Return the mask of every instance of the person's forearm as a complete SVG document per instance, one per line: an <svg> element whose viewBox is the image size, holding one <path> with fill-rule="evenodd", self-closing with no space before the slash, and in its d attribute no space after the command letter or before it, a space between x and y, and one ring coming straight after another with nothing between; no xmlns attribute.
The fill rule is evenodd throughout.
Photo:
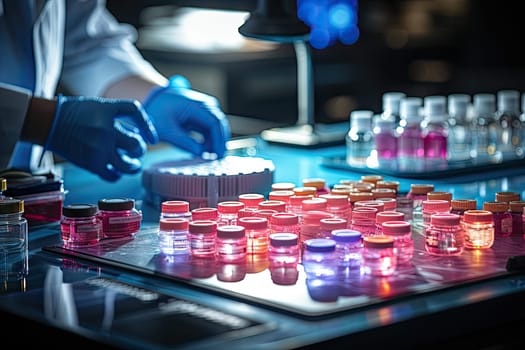
<svg viewBox="0 0 525 350"><path fill-rule="evenodd" d="M41 145L45 145L50 130L52 125L56 107L56 101L52 100L35 97L33 97L30 103L21 133L21 140L32 143Z"/></svg>
<svg viewBox="0 0 525 350"><path fill-rule="evenodd" d="M113 84L108 88L104 94L105 97L114 98L136 99L141 102L147 97L153 87L166 85L167 80L162 77L158 77L156 82L151 79L147 79L137 76L130 76L119 81Z"/></svg>

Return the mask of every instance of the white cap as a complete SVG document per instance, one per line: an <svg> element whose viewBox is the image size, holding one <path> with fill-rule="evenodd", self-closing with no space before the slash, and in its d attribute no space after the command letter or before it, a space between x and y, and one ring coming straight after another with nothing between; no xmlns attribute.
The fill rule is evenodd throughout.
<svg viewBox="0 0 525 350"><path fill-rule="evenodd" d="M382 105L383 111L389 111L393 114L399 114L400 108L400 101L407 96L406 95L405 93L401 92L391 91L393 92L385 92L382 96Z"/></svg>
<svg viewBox="0 0 525 350"><path fill-rule="evenodd" d="M359 130L370 130L371 128L372 121L373 111L369 110L355 110L351 112L350 117L351 127L355 127Z"/></svg>
<svg viewBox="0 0 525 350"><path fill-rule="evenodd" d="M496 107L496 99L494 94L488 93L478 93L473 96L474 114L479 116L480 115L490 115L495 113Z"/></svg>
<svg viewBox="0 0 525 350"><path fill-rule="evenodd" d="M419 97L406 97L401 100L400 105L400 115L401 119L405 120L407 124L419 123L422 118L420 111L422 104L423 100Z"/></svg>
<svg viewBox="0 0 525 350"><path fill-rule="evenodd" d="M466 94L452 94L448 96L448 113L451 115L466 116L467 114L468 106L470 102L470 95Z"/></svg>
<svg viewBox="0 0 525 350"><path fill-rule="evenodd" d="M515 90L502 90L497 92L497 110L506 112L514 114L519 114L520 108L520 95L519 91Z"/></svg>
<svg viewBox="0 0 525 350"><path fill-rule="evenodd" d="M424 114L427 119L431 121L440 121L446 119L446 96L435 95L433 96L426 96L424 99Z"/></svg>

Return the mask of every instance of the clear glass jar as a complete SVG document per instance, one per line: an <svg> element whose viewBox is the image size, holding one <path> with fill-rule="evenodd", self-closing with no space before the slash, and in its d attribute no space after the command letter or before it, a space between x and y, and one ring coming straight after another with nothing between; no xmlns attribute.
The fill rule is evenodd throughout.
<svg viewBox="0 0 525 350"><path fill-rule="evenodd" d="M350 229L339 229L331 231L331 239L336 242L336 252L338 259L339 274L344 277L353 271L357 271L360 269L362 261L362 237L361 232Z"/></svg>
<svg viewBox="0 0 525 350"><path fill-rule="evenodd" d="M10 279L17 280L24 279L28 272L28 225L27 220L23 217L24 209L24 200L18 199L2 199L0 203L0 280L6 285Z"/></svg>
<svg viewBox="0 0 525 350"><path fill-rule="evenodd" d="M509 204L505 202L487 201L483 203L482 208L483 210L487 210L493 213L494 229L495 237L509 237L512 233L512 216L509 210Z"/></svg>
<svg viewBox="0 0 525 350"><path fill-rule="evenodd" d="M192 217L190 210L190 206L189 202L180 200L172 200L168 201L163 201L161 204L161 209L160 218L184 218L190 220Z"/></svg>
<svg viewBox="0 0 525 350"><path fill-rule="evenodd" d="M353 110L350 115L350 128L345 138L346 146L346 161L351 166L361 168L365 167L373 149L375 148L374 141L374 135L372 131L372 120L373 112L368 110Z"/></svg>
<svg viewBox="0 0 525 350"><path fill-rule="evenodd" d="M325 210L330 213L339 218L345 219L349 224L350 216L350 203L347 195L338 195L329 193L331 194L325 194L318 196L321 198L326 200L326 206Z"/></svg>
<svg viewBox="0 0 525 350"><path fill-rule="evenodd" d="M437 256L454 256L462 254L464 247L464 231L461 226L460 217L459 215L450 213L437 213L431 215L430 224L425 230L425 249L429 254Z"/></svg>
<svg viewBox="0 0 525 350"><path fill-rule="evenodd" d="M325 211L312 210L304 213L303 216L303 222L301 226L301 232L300 237L302 242L311 239L320 238L321 229L321 225L320 223L321 219L331 218L335 217L332 214Z"/></svg>
<svg viewBox="0 0 525 350"><path fill-rule="evenodd" d="M135 208L135 200L128 198L110 198L108 199L100 199L98 202L98 206L99 210L98 215L102 223L102 230L103 238L117 238L132 237L139 232L143 213Z"/></svg>
<svg viewBox="0 0 525 350"><path fill-rule="evenodd" d="M247 246L247 241L245 229L243 226L237 225L224 225L217 227L216 253L217 261L220 262L246 262Z"/></svg>
<svg viewBox="0 0 525 350"><path fill-rule="evenodd" d="M361 232L362 236L365 237L375 235L376 231L376 217L378 209L374 207L366 206L362 206L360 207L354 207L352 210L352 216L350 228L357 231Z"/></svg>
<svg viewBox="0 0 525 350"><path fill-rule="evenodd" d="M282 232L280 233L273 233L269 235L269 249L268 254L270 274L273 282L277 284L286 285L295 284L298 278L298 272L297 267L300 258L299 239L296 233Z"/></svg>
<svg viewBox="0 0 525 350"><path fill-rule="evenodd" d="M268 255L269 233L268 220L263 217L244 217L238 219L238 224L244 227L245 229L247 240L247 254L263 254Z"/></svg>
<svg viewBox="0 0 525 350"><path fill-rule="evenodd" d="M465 248L470 249L486 249L492 247L494 240L494 225L492 212L485 210L477 210L466 210L463 215L462 221L461 221L465 237Z"/></svg>
<svg viewBox="0 0 525 350"><path fill-rule="evenodd" d="M200 258L215 258L216 251L217 229L217 222L210 220L198 220L189 222L189 234L190 252L193 257Z"/></svg>
<svg viewBox="0 0 525 350"><path fill-rule="evenodd" d="M269 220L270 222L270 233L281 233L285 232L289 233L293 233L300 237L300 229L299 218L297 214L288 212L282 213L273 213Z"/></svg>
<svg viewBox="0 0 525 350"><path fill-rule="evenodd" d="M424 200L422 203L422 224L420 227L426 228L430 226L431 216L437 213L450 213L450 202L446 200L433 199L435 200Z"/></svg>
<svg viewBox="0 0 525 350"><path fill-rule="evenodd" d="M336 242L331 239L325 239L319 238L317 239L309 239L304 242L305 246L302 262L307 279L314 280L319 280L320 283L325 282L332 282L336 281L338 276L337 274L339 257L336 252Z"/></svg>
<svg viewBox="0 0 525 350"><path fill-rule="evenodd" d="M168 255L189 254L190 251L189 246L189 234L188 230L190 221L182 217L176 218L161 218L159 223L158 240L161 253Z"/></svg>
<svg viewBox="0 0 525 350"><path fill-rule="evenodd" d="M218 213L217 224L218 226L227 225L238 225L238 214L239 210L245 208L245 203L238 201L224 201L217 204Z"/></svg>
<svg viewBox="0 0 525 350"><path fill-rule="evenodd" d="M363 237L362 264L362 269L364 273L368 275L381 277L394 275L397 265L397 259L394 250L394 238L387 236L370 236L368 237Z"/></svg>
<svg viewBox="0 0 525 350"><path fill-rule="evenodd" d="M98 206L91 204L72 204L62 207L62 216L60 225L61 229L61 236L62 240L66 245L77 246L85 246L98 244L102 236L102 223L98 215Z"/></svg>
<svg viewBox="0 0 525 350"><path fill-rule="evenodd" d="M411 226L410 222L399 220L397 221L386 221L382 223L382 227L383 235L392 237L394 240L394 252L397 258L397 263L398 265L410 263L413 257L414 253L414 242L412 238Z"/></svg>

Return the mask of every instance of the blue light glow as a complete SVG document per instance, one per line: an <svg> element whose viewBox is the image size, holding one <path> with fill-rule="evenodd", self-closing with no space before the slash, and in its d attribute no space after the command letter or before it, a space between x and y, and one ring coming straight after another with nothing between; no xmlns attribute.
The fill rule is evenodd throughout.
<svg viewBox="0 0 525 350"><path fill-rule="evenodd" d="M309 40L311 45L317 49L323 49L334 44L338 41L343 44L350 45L356 42L359 37L359 30L357 26L358 20L357 12L358 0L298 0L298 17L311 27L311 31Z"/></svg>

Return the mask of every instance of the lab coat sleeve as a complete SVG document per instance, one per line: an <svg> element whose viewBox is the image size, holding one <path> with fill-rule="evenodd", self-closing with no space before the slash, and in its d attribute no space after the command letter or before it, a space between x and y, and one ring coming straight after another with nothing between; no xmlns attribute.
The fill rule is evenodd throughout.
<svg viewBox="0 0 525 350"><path fill-rule="evenodd" d="M155 80L162 79L159 72L148 62L142 56L134 44L137 37L136 31L132 26L118 22L105 7L104 1L84 0L85 1L66 2L66 21L63 68L61 84L69 91L74 94L89 96L101 96L111 84L130 75L149 76Z"/></svg>
<svg viewBox="0 0 525 350"><path fill-rule="evenodd" d="M2 121L0 124L0 169L5 169L8 165L16 144L20 137L28 107L32 96L31 91L20 87L0 82L0 116L2 116Z"/></svg>

